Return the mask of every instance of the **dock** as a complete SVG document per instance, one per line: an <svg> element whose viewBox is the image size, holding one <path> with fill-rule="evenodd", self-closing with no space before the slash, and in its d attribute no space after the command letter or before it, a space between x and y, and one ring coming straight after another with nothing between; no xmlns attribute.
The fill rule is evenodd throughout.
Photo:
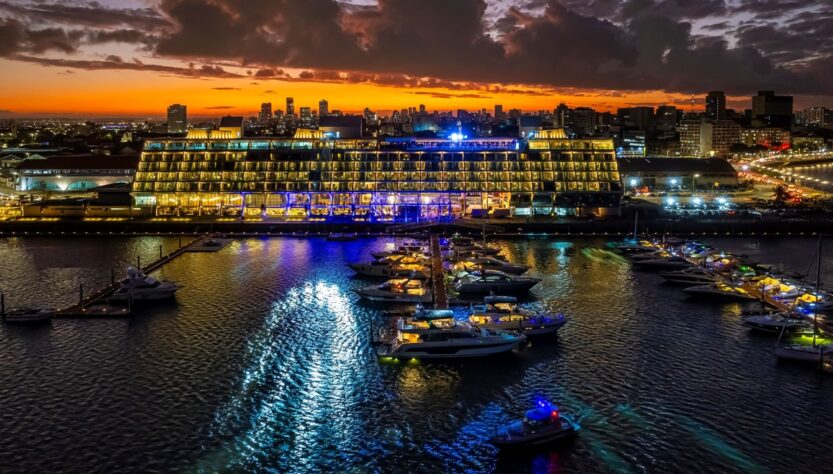
<svg viewBox="0 0 833 474"><path fill-rule="evenodd" d="M88 296L83 295L83 285L79 289L79 301L74 305L55 311L53 318L96 318L119 317L128 316L129 312L127 313L103 314L99 312L89 312L85 310L96 304L106 303L106 299L118 289L119 285L114 279L110 284L94 292ZM201 236L182 246L173 251L163 255L161 245L160 248L160 257L156 260L144 266L141 266L141 261L137 259L137 268L143 273L149 273L157 270L168 263L187 252L193 247L197 246L205 240L208 236Z"/></svg>
<svg viewBox="0 0 833 474"><path fill-rule="evenodd" d="M444 272L443 267L441 249L439 241L439 236L436 234L431 234L429 239L431 256L431 272L432 288L434 304L434 309L448 309L448 298Z"/></svg>

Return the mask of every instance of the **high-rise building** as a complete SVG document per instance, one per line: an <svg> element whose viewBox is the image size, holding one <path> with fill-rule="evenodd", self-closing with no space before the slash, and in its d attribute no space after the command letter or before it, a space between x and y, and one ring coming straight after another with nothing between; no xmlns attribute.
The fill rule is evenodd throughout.
<svg viewBox="0 0 833 474"><path fill-rule="evenodd" d="M680 152L683 157L724 157L730 155L731 146L741 142L741 126L735 122L730 120L715 121L702 118L693 118L683 120L679 128L680 138Z"/></svg>
<svg viewBox="0 0 833 474"><path fill-rule="evenodd" d="M722 120L726 118L726 98L723 91L709 91L705 103L705 109L706 117L713 120Z"/></svg>
<svg viewBox="0 0 833 474"><path fill-rule="evenodd" d="M312 125L313 121L312 112L310 107L300 107L300 122L302 127L308 127Z"/></svg>
<svg viewBox="0 0 833 474"><path fill-rule="evenodd" d="M593 135L596 130L597 121L596 112L594 109L587 107L578 107L573 110L572 119L573 117L573 130L579 135Z"/></svg>
<svg viewBox="0 0 833 474"><path fill-rule="evenodd" d="M824 107L810 107L800 111L796 115L796 122L801 125L812 127L824 128L833 125L833 111Z"/></svg>
<svg viewBox="0 0 833 474"><path fill-rule="evenodd" d="M419 107L419 113L421 114L425 114L426 112L426 106L424 104L420 104Z"/></svg>
<svg viewBox="0 0 833 474"><path fill-rule="evenodd" d="M752 96L752 113L753 125L758 126L778 127L787 130L791 130L793 107L793 96L779 96L775 95L774 91L759 91L757 96Z"/></svg>
<svg viewBox="0 0 833 474"><path fill-rule="evenodd" d="M494 107L494 115L495 119L500 120L504 120L506 117L504 113L503 106L504 105L496 104Z"/></svg>
<svg viewBox="0 0 833 474"><path fill-rule="evenodd" d="M554 126L558 128L565 128L572 125L572 111L566 104L562 102L555 108L554 113Z"/></svg>
<svg viewBox="0 0 833 474"><path fill-rule="evenodd" d="M286 114L287 116L291 116L295 115L295 111L294 98L292 97L287 97L286 100Z"/></svg>
<svg viewBox="0 0 833 474"><path fill-rule="evenodd" d="M258 121L261 125L269 123L272 118L272 104L268 102L263 104L262 102L260 112L258 117Z"/></svg>
<svg viewBox="0 0 833 474"><path fill-rule="evenodd" d="M318 112L319 117L323 117L329 115L329 105L327 100L323 99L319 101L319 114Z"/></svg>
<svg viewBox="0 0 833 474"><path fill-rule="evenodd" d="M187 132L187 108L185 105L177 104L172 104L167 109L167 129L169 134L179 134Z"/></svg>
<svg viewBox="0 0 833 474"><path fill-rule="evenodd" d="M676 129L678 111L676 107L664 105L657 108L656 113L656 128L660 131L671 131Z"/></svg>
<svg viewBox="0 0 833 474"><path fill-rule="evenodd" d="M643 106L631 108L630 117L632 126L640 130L647 131L653 128L654 111L653 107L646 107Z"/></svg>

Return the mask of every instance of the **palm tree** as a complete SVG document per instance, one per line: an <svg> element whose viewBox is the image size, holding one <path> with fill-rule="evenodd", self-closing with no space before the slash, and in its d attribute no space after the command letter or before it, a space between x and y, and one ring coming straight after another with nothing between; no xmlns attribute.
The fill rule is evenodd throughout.
<svg viewBox="0 0 833 474"><path fill-rule="evenodd" d="M784 205L788 200L792 198L792 195L785 184L777 184L773 189L773 197L776 203L780 205Z"/></svg>

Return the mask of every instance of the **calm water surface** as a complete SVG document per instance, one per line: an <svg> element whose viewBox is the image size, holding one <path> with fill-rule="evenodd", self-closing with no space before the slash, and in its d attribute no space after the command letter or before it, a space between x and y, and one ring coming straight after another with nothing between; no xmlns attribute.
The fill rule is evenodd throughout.
<svg viewBox="0 0 833 474"><path fill-rule="evenodd" d="M627 261L587 250L605 246L602 240L563 241L525 240L499 242L510 260L534 266L529 274L542 278L529 305L563 311L571 318L558 341L541 342L507 357L458 363L379 363L369 344L372 328L385 322L379 308L361 303L352 290L368 283L353 277L343 263L367 259L369 251L391 245L391 239L366 239L353 242L278 238L239 240L217 254L187 254L163 268L157 276L185 284L175 303L144 309L128 320L57 320L44 327L0 326L0 472L491 472L829 472L833 463L833 379L806 368L776 363L772 339L750 335L739 322L740 306L690 302L679 289L662 285L660 276L633 271ZM140 255L145 262L177 245L176 238L143 237L124 239L11 238L0 241L0 286L10 304L67 305L77 298L78 284L96 288ZM532 456L505 459L485 442L498 425L521 415L535 394L545 394L579 417L583 429L573 444ZM792 270L806 272L816 245L814 240L719 240L713 244Z"/></svg>

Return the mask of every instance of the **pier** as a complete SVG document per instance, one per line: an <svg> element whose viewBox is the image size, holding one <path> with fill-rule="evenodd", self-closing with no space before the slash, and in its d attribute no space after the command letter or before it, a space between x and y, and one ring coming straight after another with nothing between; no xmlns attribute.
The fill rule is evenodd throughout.
<svg viewBox="0 0 833 474"><path fill-rule="evenodd" d="M94 318L117 317L128 316L130 311L111 314L104 314L96 312L88 312L87 309L94 305L102 303L119 288L118 282L112 277L110 285L100 289L85 297L83 290L83 285L79 286L79 302L69 307L57 310L53 315L54 318L76 318L87 317ZM188 251L193 247L203 242L208 236L201 236L167 254L163 255L161 245L160 248L160 257L156 260L142 267L141 261L137 256L137 269L146 274L155 271Z"/></svg>
<svg viewBox="0 0 833 474"><path fill-rule="evenodd" d="M429 239L431 256L431 270L432 288L434 304L435 309L448 309L448 297L442 261L442 257L438 234L431 234Z"/></svg>

